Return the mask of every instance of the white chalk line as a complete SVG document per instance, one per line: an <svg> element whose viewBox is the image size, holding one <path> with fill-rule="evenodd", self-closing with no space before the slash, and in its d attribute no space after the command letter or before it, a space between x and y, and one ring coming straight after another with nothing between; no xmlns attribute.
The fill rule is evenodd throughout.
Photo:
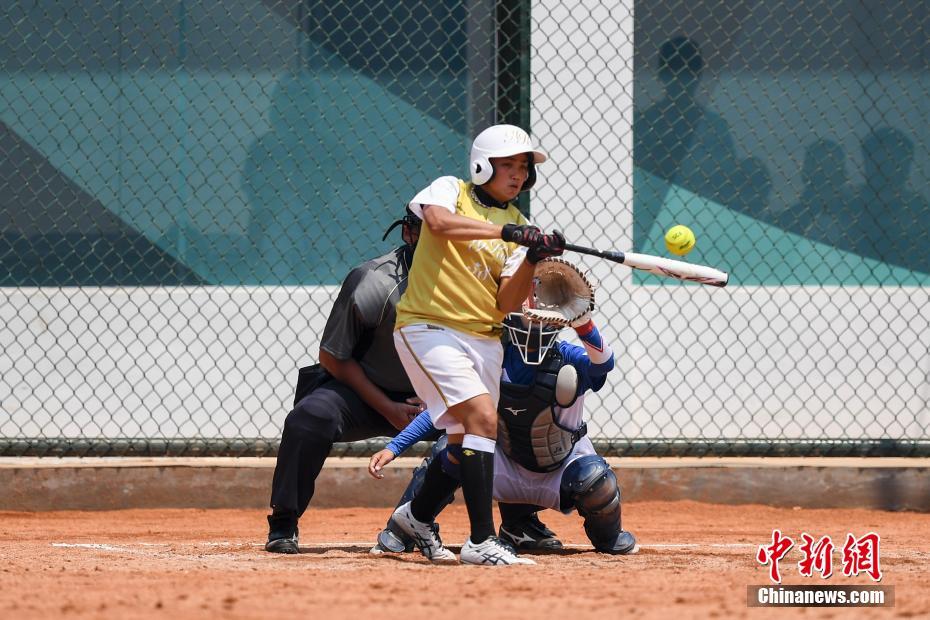
<svg viewBox="0 0 930 620"><path fill-rule="evenodd" d="M242 552L251 559L262 561L280 561L279 554L271 554L261 551L265 544L258 542L203 541L199 542L134 542L118 544L94 542L84 543L56 542L50 543L52 547L64 551L84 551L101 555L122 555L132 557L179 561L192 558L198 562L226 562L232 559L243 559ZM658 557L676 552L691 556L707 555L711 551L735 554L739 557L754 558L756 549L764 545L754 543L655 543L640 545L627 557L641 557L644 551L656 553ZM375 544L371 541L315 541L302 547L303 554L286 556L290 558L299 558L309 550L356 549L371 557L377 558L381 554L370 554L369 550ZM903 560L921 563L930 563L930 552L913 549L891 550L882 549L882 558L889 560ZM564 549L571 552L582 551L595 552L589 544L565 544ZM203 555L204 548L214 548L216 552ZM458 552L458 547L452 546L451 550ZM395 556L400 555L390 553L385 556ZM558 556L557 552L551 555Z"/></svg>
<svg viewBox="0 0 930 620"><path fill-rule="evenodd" d="M51 547L65 550L74 549L140 555L163 556L184 555L183 547L210 547L218 549L230 549L247 547L253 549L263 548L264 544L260 542L205 541L190 543L164 542L146 542L141 541L119 544L92 542L87 543L55 542L50 543ZM741 550L756 549L763 545L759 543L652 543L650 544L637 544L637 551L647 550L702 549ZM314 541L302 547L310 549L335 549L354 548L369 549L374 545L374 541ZM882 556L890 559L905 558L924 558L930 560L930 552L913 549L892 550L882 549ZM569 550L594 551L589 544L565 544L564 548Z"/></svg>
<svg viewBox="0 0 930 620"><path fill-rule="evenodd" d="M225 547L229 548L246 546L253 547L263 547L264 543L237 543L226 541L205 541L193 543L172 543L134 542L117 545L105 543L79 543L57 542L50 543L52 547L63 548L89 549L93 550L138 552L132 547L151 548L167 548L173 546L182 546ZM641 549L660 548L747 548L761 546L753 543L660 543L639 545ZM314 541L306 546L310 548L321 548L370 547L374 545L375 541ZM591 549L590 545L580 544L564 544L565 549Z"/></svg>

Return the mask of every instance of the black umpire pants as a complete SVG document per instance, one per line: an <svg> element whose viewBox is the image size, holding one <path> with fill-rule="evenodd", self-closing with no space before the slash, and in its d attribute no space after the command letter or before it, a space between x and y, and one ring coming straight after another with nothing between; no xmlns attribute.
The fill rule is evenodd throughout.
<svg viewBox="0 0 930 620"><path fill-rule="evenodd" d="M368 405L348 386L327 375L317 387L298 401L285 420L272 483L271 504L273 512L269 522L271 532L290 533L296 528L297 522L309 505L315 490L315 482L335 442L350 442L382 436L394 437L399 432L386 419ZM392 400L403 401L414 394L410 393L385 392Z"/></svg>

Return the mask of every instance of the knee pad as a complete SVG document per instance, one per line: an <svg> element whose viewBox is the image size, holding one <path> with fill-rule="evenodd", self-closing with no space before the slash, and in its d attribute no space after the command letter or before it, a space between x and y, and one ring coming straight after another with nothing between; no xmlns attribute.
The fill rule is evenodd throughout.
<svg viewBox="0 0 930 620"><path fill-rule="evenodd" d="M589 538L596 548L611 547L621 531L621 494L617 479L610 467L602 457L595 455L587 455L572 462L562 474L561 487L563 505L573 506L584 519L584 528Z"/></svg>
<svg viewBox="0 0 930 620"><path fill-rule="evenodd" d="M284 432L292 433L326 441L333 441L339 432L339 415L330 408L311 398L305 398L291 411L285 419Z"/></svg>
<svg viewBox="0 0 930 620"><path fill-rule="evenodd" d="M440 452L439 456L443 472L458 480L461 480L460 466L463 454L462 453L462 444L449 444Z"/></svg>
<svg viewBox="0 0 930 620"><path fill-rule="evenodd" d="M606 460L596 455L587 455L575 460L566 467L561 479L561 489L563 498L569 500L565 503L576 508L582 516L595 515L612 512L614 506L620 504L620 493L616 478Z"/></svg>

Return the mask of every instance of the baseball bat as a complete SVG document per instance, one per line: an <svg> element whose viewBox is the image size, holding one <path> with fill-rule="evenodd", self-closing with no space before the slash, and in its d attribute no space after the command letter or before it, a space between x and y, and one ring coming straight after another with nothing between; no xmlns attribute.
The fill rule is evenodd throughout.
<svg viewBox="0 0 930 620"><path fill-rule="evenodd" d="M648 272L656 275L718 287L726 287L729 277L728 273L706 266L679 261L651 255L628 252L612 251L603 251L591 248L565 243L565 249L575 252L602 258L625 265L631 268Z"/></svg>

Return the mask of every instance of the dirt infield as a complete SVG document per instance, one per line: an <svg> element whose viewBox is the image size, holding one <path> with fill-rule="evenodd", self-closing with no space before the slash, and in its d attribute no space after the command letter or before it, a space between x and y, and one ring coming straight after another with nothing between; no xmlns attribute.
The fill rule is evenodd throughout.
<svg viewBox="0 0 930 620"><path fill-rule="evenodd" d="M729 506L684 502L637 502L625 506L625 525L637 534L642 549L636 556L616 557L590 552L578 517L546 512L543 519L571 546L560 554L534 556L539 566L506 568L428 565L418 554L374 557L367 552L389 511L382 509L313 509L303 518L300 556L271 555L260 548L266 533L263 510L137 510L94 512L0 512L0 618L314 618L439 617L608 619L613 618L723 618L752 616L777 617L929 617L930 607L930 514L855 510L778 509L759 506ZM796 545L779 565L785 584L826 585L873 584L869 576L847 577L842 574L842 546L847 534L880 533L881 584L896 587L893 609L855 609L817 608L772 610L747 607L747 586L768 584L768 569L754 560L759 546L769 544L776 528L800 544L800 535L830 536L836 545L832 578L800 577L797 564L802 557ZM467 533L464 506L458 500L441 517L443 537L455 551Z"/></svg>

